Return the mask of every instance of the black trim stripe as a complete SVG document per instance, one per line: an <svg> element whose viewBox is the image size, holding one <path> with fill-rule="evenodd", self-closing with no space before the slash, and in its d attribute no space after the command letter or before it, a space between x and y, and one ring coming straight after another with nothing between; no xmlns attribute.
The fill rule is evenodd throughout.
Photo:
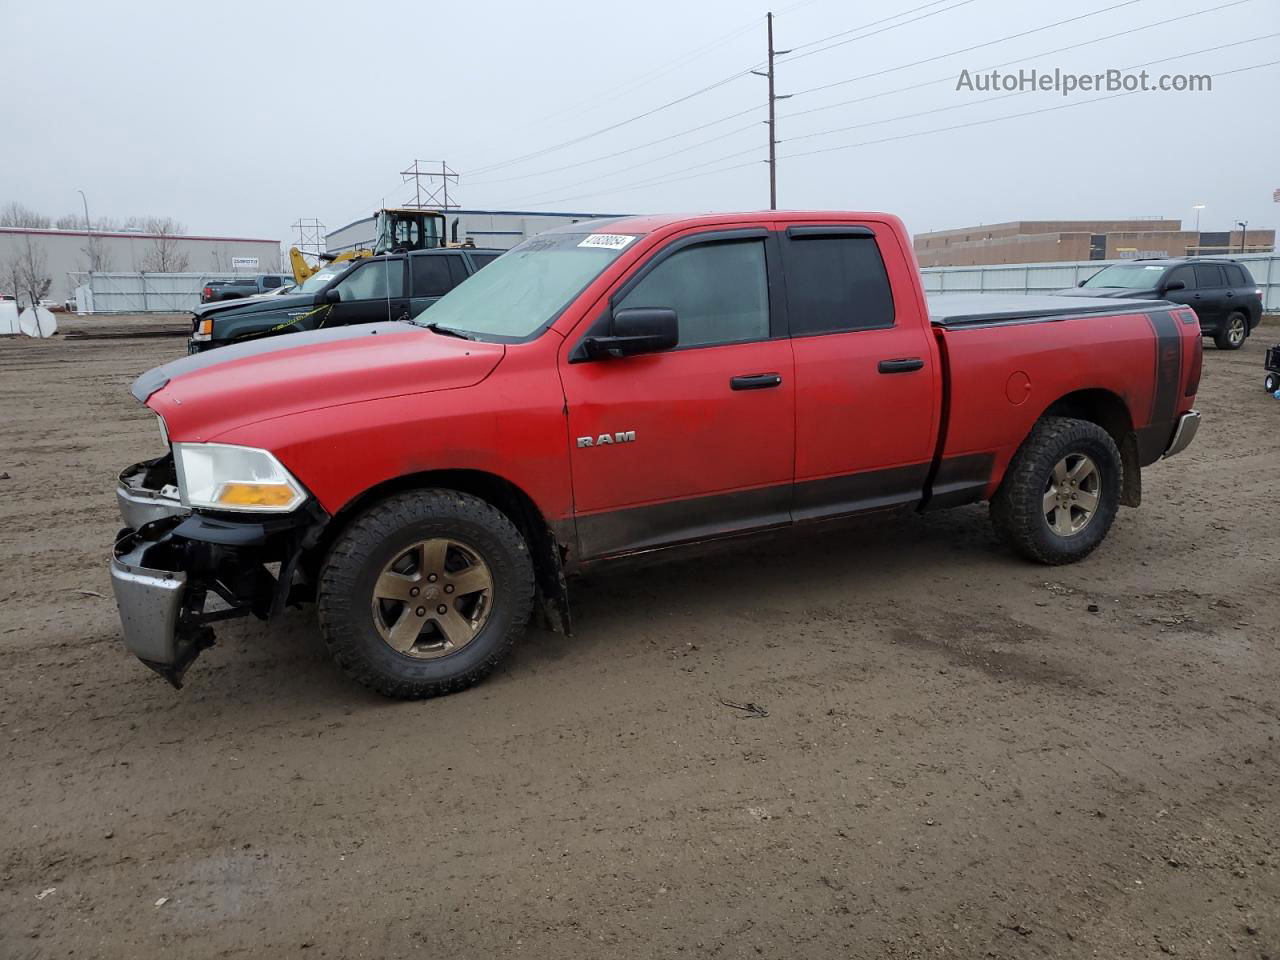
<svg viewBox="0 0 1280 960"><path fill-rule="evenodd" d="M757 489L702 496L575 517L581 561L586 562L687 543L809 522L895 509L909 509L926 502L929 510L982 500L991 476L994 454L982 453L944 459L937 470L936 485L927 500L923 493L932 463L927 462L791 484L779 484Z"/></svg>
<svg viewBox="0 0 1280 960"><path fill-rule="evenodd" d="M1158 460L1166 448L1174 428L1182 378L1182 341L1180 329L1171 309L1147 314L1155 339L1152 405L1148 423L1137 430L1140 464L1145 465Z"/></svg>

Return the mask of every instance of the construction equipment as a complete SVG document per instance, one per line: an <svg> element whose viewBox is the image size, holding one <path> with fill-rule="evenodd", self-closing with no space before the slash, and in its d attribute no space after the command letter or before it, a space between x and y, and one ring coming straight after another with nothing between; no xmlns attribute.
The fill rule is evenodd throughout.
<svg viewBox="0 0 1280 960"><path fill-rule="evenodd" d="M360 248L335 254L321 253L316 255L321 263L340 262L394 252L405 252L446 246L446 218L443 212L436 210L397 208L385 208L375 212L375 239L373 248ZM319 269L318 265L312 266L296 246L288 253L295 283L300 284Z"/></svg>

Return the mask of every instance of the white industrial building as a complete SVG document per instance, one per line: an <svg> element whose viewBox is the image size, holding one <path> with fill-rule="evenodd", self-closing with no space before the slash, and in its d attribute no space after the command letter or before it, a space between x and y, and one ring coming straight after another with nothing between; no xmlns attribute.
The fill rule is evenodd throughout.
<svg viewBox="0 0 1280 960"><path fill-rule="evenodd" d="M76 282L70 274L88 272L96 255L98 272L139 272L147 270L157 261L158 245L163 245L166 261L175 265L171 273L248 273L279 272L281 268L281 246L278 240L236 237L169 235L129 231L88 231L0 227L0 292L13 294L4 287L4 266L25 252L28 238L43 256L45 272L52 282L47 298L60 302L71 296Z"/></svg>
<svg viewBox="0 0 1280 960"><path fill-rule="evenodd" d="M458 209L447 211L448 224L447 239L452 243L461 243L470 240L475 246L509 249L529 237L558 226L597 218L620 216L607 213L578 213L535 211L475 210ZM375 236L375 217L371 215L326 234L326 250L330 253L338 253L361 248L372 248Z"/></svg>

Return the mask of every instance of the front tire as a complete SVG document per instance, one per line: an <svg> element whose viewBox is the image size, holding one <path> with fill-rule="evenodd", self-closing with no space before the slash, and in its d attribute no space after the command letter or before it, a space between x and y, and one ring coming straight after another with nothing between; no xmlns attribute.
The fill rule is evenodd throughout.
<svg viewBox="0 0 1280 960"><path fill-rule="evenodd" d="M1223 327L1214 338L1215 347L1222 350L1239 350L1248 336L1248 319L1244 313L1236 311L1228 315Z"/></svg>
<svg viewBox="0 0 1280 960"><path fill-rule="evenodd" d="M433 489L399 494L370 507L347 526L333 544L321 570L317 593L318 616L323 640L340 668L356 681L388 697L411 699L447 694L467 688L485 678L508 653L528 622L534 595L534 571L525 539L503 512L475 497L451 490Z"/></svg>
<svg viewBox="0 0 1280 960"><path fill-rule="evenodd" d="M1024 557L1050 566L1075 562L1089 555L1104 539L1118 511L1123 474L1122 460L1115 442L1107 432L1092 422L1062 417L1041 418L1014 457L991 504L992 519L998 533Z"/></svg>
<svg viewBox="0 0 1280 960"><path fill-rule="evenodd" d="M1280 377L1273 373L1268 373L1264 379L1264 388L1268 393L1273 394L1280 388Z"/></svg>

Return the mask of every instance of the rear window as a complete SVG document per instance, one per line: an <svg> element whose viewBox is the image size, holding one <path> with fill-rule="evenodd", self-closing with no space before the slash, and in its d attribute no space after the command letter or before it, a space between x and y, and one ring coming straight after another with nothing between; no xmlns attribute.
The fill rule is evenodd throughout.
<svg viewBox="0 0 1280 960"><path fill-rule="evenodd" d="M895 321L894 304L885 266L874 236L819 235L791 237L787 245L787 294L792 337L893 327Z"/></svg>
<svg viewBox="0 0 1280 960"><path fill-rule="evenodd" d="M1224 279L1221 267L1216 264L1198 263L1194 265L1197 283L1197 287L1202 289L1209 288L1220 288L1226 285Z"/></svg>
<svg viewBox="0 0 1280 960"><path fill-rule="evenodd" d="M498 254L488 254L472 253L471 257L477 271L492 262L497 258Z"/></svg>
<svg viewBox="0 0 1280 960"><path fill-rule="evenodd" d="M1252 281L1247 272L1242 266L1234 264L1224 264L1223 268L1226 273L1228 286L1242 287L1252 285Z"/></svg>

